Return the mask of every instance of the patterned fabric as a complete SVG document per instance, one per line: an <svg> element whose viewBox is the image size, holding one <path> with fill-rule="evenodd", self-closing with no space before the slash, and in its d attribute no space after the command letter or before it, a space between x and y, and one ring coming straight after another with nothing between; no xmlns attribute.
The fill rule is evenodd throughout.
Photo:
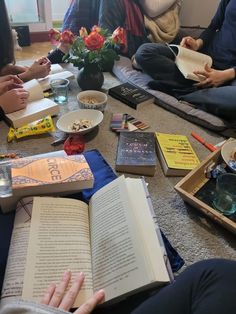
<svg viewBox="0 0 236 314"><path fill-rule="evenodd" d="M65 15L62 30L69 29L75 34L78 34L80 28L83 26L89 30L92 26L97 24L103 28L108 29L111 33L119 26L124 27L127 31L127 41L128 43L127 48L119 52L130 57L134 54L139 46L145 42L149 41L145 30L143 14L137 1L123 0L73 0Z"/></svg>
<svg viewBox="0 0 236 314"><path fill-rule="evenodd" d="M72 1L65 15L63 23L62 30L69 29L75 34L78 34L81 27L85 27L89 30L94 25L98 23L98 14L100 2L100 0L72 0Z"/></svg>

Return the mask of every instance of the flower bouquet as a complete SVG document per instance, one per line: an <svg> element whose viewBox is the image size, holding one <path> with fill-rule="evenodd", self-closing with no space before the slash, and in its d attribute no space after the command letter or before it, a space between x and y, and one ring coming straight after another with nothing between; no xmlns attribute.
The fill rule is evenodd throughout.
<svg viewBox="0 0 236 314"><path fill-rule="evenodd" d="M79 36L75 36L71 31L67 30L63 31L62 33L56 30L51 30L49 34L52 44L62 43L67 44L69 52L64 56L63 61L71 63L80 70L77 80L82 89L99 89L101 86L97 88L90 86L89 88L82 86L85 81L84 72L90 72L90 78L85 80L91 83L92 79L96 76L104 77L101 71L107 70L111 70L115 60L119 59L116 49L126 45L126 38L124 28L119 27L111 34L107 31L96 25L92 27L90 34L87 32L86 28L82 27L79 32ZM83 78L80 78L81 74Z"/></svg>

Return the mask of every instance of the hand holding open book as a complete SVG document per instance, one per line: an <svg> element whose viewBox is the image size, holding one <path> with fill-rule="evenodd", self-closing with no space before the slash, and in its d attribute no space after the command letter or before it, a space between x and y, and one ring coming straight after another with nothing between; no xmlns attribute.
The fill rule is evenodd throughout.
<svg viewBox="0 0 236 314"><path fill-rule="evenodd" d="M213 61L211 57L205 54L186 48L179 45L168 45L167 43L167 45L175 56L175 62L180 71L186 79L188 79L196 81L201 81L201 75L197 75L193 72L200 71L204 71L205 69L206 63L211 68L212 64Z"/></svg>
<svg viewBox="0 0 236 314"><path fill-rule="evenodd" d="M6 119L15 129L24 125L45 117L45 116L49 115L53 116L59 114L59 105L50 99L44 97L43 92L50 88L50 80L54 79L58 79L65 78L71 79L75 76L69 71L64 71L60 65L56 64L52 66L51 74L44 78L38 80L36 79L31 80L23 84L24 89L29 92L28 104L25 108L8 114L6 114Z"/></svg>
<svg viewBox="0 0 236 314"><path fill-rule="evenodd" d="M16 215L1 297L2 301L10 301L12 297L18 298L22 297L27 300L40 300L47 286L52 282L58 280L65 269L70 269L73 274L83 271L85 275L85 280L79 296L75 301L74 307L80 306L97 291L102 288L105 292L106 301L113 300L143 290L153 288L170 281L167 263L166 254L159 230L155 225L152 218L150 199L147 195L146 188L141 179L125 178L121 176L99 190L92 196L89 205L81 201L67 198L45 197L35 197L33 202L32 217L29 202L25 205L28 210L18 208Z"/></svg>

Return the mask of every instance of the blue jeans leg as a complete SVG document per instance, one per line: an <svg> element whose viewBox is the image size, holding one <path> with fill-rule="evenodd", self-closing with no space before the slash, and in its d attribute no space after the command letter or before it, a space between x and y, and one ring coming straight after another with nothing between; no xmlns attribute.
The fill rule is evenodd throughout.
<svg viewBox="0 0 236 314"><path fill-rule="evenodd" d="M236 120L236 80L233 80L230 85L226 86L217 87L197 90L197 91L184 95L178 98L179 100L183 100L191 103L197 106L206 111L223 118L230 120Z"/></svg>
<svg viewBox="0 0 236 314"><path fill-rule="evenodd" d="M175 63L175 56L171 49L164 44L158 43L146 43L139 47L135 55L135 58L138 64L140 65L144 72L151 76L155 80L175 81L179 83L187 83L187 81L177 67Z"/></svg>

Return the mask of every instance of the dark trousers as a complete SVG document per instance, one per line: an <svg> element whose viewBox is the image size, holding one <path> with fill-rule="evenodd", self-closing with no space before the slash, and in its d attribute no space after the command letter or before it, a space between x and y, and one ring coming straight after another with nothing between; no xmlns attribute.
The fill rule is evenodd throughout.
<svg viewBox="0 0 236 314"><path fill-rule="evenodd" d="M221 259L214 259L210 260L202 261L191 266L180 275L174 283L164 288L155 295L147 300L131 313L133 314L224 314L222 313L232 314L236 314L236 302L235 298L236 294L236 261L225 260Z"/></svg>
<svg viewBox="0 0 236 314"><path fill-rule="evenodd" d="M136 51L135 58L137 62L146 73L152 77L154 81L149 82L150 88L154 88L171 94L180 100L184 100L197 106L204 110L229 120L236 120L236 80L229 81L226 85L218 87L199 89L193 85L193 81L185 79L181 72L178 69L175 63L175 57L170 48L163 44L148 43L143 45Z"/></svg>

